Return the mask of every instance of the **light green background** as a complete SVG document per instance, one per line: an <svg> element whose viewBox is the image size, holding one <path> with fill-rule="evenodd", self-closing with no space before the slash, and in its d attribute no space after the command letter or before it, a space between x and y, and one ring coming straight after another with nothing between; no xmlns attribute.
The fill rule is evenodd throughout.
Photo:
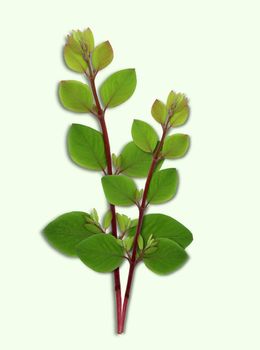
<svg viewBox="0 0 260 350"><path fill-rule="evenodd" d="M1 349L8 350L158 349L201 350L259 350L259 269L260 265L259 196L259 119L259 0L180 1L91 1L14 1L2 3L1 14L1 75L1 255ZM49 248L38 232L51 218L70 210L88 210L95 207L102 211L105 207L99 176L76 167L67 159L64 140L67 128L73 122L96 125L90 116L74 115L61 109L56 98L57 82L62 79L76 79L81 77L66 69L62 62L61 51L65 34L73 29L88 27L92 28L98 42L109 39L115 51L114 63L100 75L100 82L111 72L125 67L136 67L138 77L138 86L134 97L122 106L108 113L107 119L113 151L119 151L121 145L130 140L130 129L133 117L152 122L150 108L155 98L165 99L171 88L189 95L192 111L191 120L180 131L192 134L192 149L184 160L168 163L178 168L181 179L178 194L174 201L163 206L153 206L149 212L162 211L173 216L188 226L194 232L195 242L189 248L191 259L184 269L169 277L158 277L141 266L137 270L127 325L127 335L117 337L114 333L111 275L100 275L89 270L79 261L65 258ZM133 208L128 213L137 214Z"/></svg>

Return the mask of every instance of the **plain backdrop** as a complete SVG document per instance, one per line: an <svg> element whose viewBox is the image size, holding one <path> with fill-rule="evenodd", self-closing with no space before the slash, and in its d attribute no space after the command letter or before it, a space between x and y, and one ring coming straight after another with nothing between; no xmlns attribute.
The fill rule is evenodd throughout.
<svg viewBox="0 0 260 350"><path fill-rule="evenodd" d="M0 58L1 106L1 254L1 338L0 342L2 350L89 349L158 349L201 350L260 349L259 333L260 314L259 301L260 234L259 225L259 130L260 126L259 101L259 10L259 1L220 0L100 1L77 0L71 1L11 1L1 4L1 54ZM106 207L98 173L85 171L73 165L66 154L65 139L69 125L74 122L97 127L91 116L69 113L60 107L57 97L57 85L60 79L84 79L64 66L61 51L69 30L92 27L97 43L109 39L114 49L115 57L113 63L99 75L98 84L111 73L122 68L137 68L138 84L134 96L126 103L108 112L107 119L113 152L117 153L131 137L130 130L133 118L139 118L151 123L160 131L150 114L151 105L156 98L165 100L170 89L185 92L190 100L192 112L189 122L177 131L191 134L192 148L185 158L165 165L177 167L181 179L177 197L171 203L150 207L150 212L163 212L184 223L194 233L194 241L188 250L191 257L187 265L176 273L166 277L159 277L142 266L137 269L125 335L116 337L111 274L98 274L85 267L79 260L66 258L49 247L40 234L42 228L54 217L68 211L97 209L102 215ZM137 216L135 208L125 210L121 207L121 212ZM123 276L128 272L126 263L123 268Z"/></svg>

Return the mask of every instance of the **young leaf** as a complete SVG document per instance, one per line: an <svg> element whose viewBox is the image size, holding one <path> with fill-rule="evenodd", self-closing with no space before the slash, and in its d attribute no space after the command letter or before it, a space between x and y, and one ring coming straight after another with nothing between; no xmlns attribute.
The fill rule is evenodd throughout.
<svg viewBox="0 0 260 350"><path fill-rule="evenodd" d="M184 263L188 260L188 256L184 249L172 240L165 238L159 238L157 248L152 254L144 255L144 262L147 268L156 273L162 275L174 272L184 265Z"/></svg>
<svg viewBox="0 0 260 350"><path fill-rule="evenodd" d="M96 71L98 71L104 68L110 64L112 62L113 58L113 50L109 42L109 40L98 45L94 50L92 56L92 63L95 70Z"/></svg>
<svg viewBox="0 0 260 350"><path fill-rule="evenodd" d="M114 175L104 176L102 179L102 184L105 195L109 203L116 205L123 206L130 206L134 204L136 191L136 186L133 180L127 177L122 175L118 176Z"/></svg>
<svg viewBox="0 0 260 350"><path fill-rule="evenodd" d="M165 202L173 198L176 193L177 189L178 181L178 177L177 172L175 168L169 168L171 169L166 169L158 171L153 174L148 192L147 199L149 203L157 204Z"/></svg>
<svg viewBox="0 0 260 350"><path fill-rule="evenodd" d="M59 85L59 97L62 105L67 109L74 112L83 112L87 113L92 109L93 105L93 99L91 91L88 85L82 83L78 81L72 80L66 81L61 81Z"/></svg>
<svg viewBox="0 0 260 350"><path fill-rule="evenodd" d="M110 272L114 270L119 267L122 262L124 253L122 247L118 244L116 239L112 235L104 234L97 234L84 240L76 246L76 250L77 254L84 264L95 271L100 272Z"/></svg>
<svg viewBox="0 0 260 350"><path fill-rule="evenodd" d="M100 94L103 104L105 108L110 108L115 107L121 104L129 99L133 94L135 90L136 86L136 74L134 69L124 69L113 74L106 79L103 83L100 88Z"/></svg>
<svg viewBox="0 0 260 350"><path fill-rule="evenodd" d="M86 227L86 217L89 214L82 212L75 212L77 211L64 214L58 217L46 226L43 231L44 236L49 243L56 249L60 252L66 255L72 256L76 256L75 246L81 241L91 236L94 233Z"/></svg>
<svg viewBox="0 0 260 350"><path fill-rule="evenodd" d="M66 44L63 52L65 62L68 67L69 68L74 71L80 73L84 73L88 68L87 64L83 57L83 56L80 52L73 50L73 48L68 44Z"/></svg>
<svg viewBox="0 0 260 350"><path fill-rule="evenodd" d="M188 135L182 134L175 134L166 137L162 150L162 156L167 159L174 159L182 157L185 155L189 148L190 143L190 139Z"/></svg>
<svg viewBox="0 0 260 350"><path fill-rule="evenodd" d="M151 111L151 113L154 119L158 122L163 125L165 123L167 116L167 109L164 103L157 99L153 104Z"/></svg>
<svg viewBox="0 0 260 350"><path fill-rule="evenodd" d="M141 120L139 120L135 119L133 123L131 131L134 143L142 150L146 152L153 153L158 141L158 136L155 130L147 123Z"/></svg>
<svg viewBox="0 0 260 350"><path fill-rule="evenodd" d="M102 134L94 129L83 125L77 124L72 124L69 130L67 139L68 143L68 148L69 154L72 160L78 165L85 168L93 170L101 170L106 168L106 159L103 138Z"/></svg>
<svg viewBox="0 0 260 350"><path fill-rule="evenodd" d="M134 142L129 142L123 149L120 155L121 159L120 172L126 175L133 177L146 177L148 173L152 160L152 155L149 153L143 151L138 147L136 146Z"/></svg>
<svg viewBox="0 0 260 350"><path fill-rule="evenodd" d="M162 214L149 214L144 216L141 234L147 246L148 242L150 236L154 237L155 239L162 238L167 238L172 240L179 244L181 247L185 248L192 242L193 238L191 233L186 227L176 220L169 216ZM132 226L132 227L129 231L129 236L135 235L137 222L135 221Z"/></svg>
<svg viewBox="0 0 260 350"><path fill-rule="evenodd" d="M144 243L143 239L141 235L139 235L138 238L138 247L141 251L142 249L143 251Z"/></svg>
<svg viewBox="0 0 260 350"><path fill-rule="evenodd" d="M188 101L184 94L178 93L171 91L168 97L167 102L167 109L171 112L172 116L170 120L170 124L174 127L177 127L183 125L187 120L189 116L189 110Z"/></svg>
<svg viewBox="0 0 260 350"><path fill-rule="evenodd" d="M105 215L103 219L102 225L105 230L111 225L112 217L112 215L111 210L108 210Z"/></svg>

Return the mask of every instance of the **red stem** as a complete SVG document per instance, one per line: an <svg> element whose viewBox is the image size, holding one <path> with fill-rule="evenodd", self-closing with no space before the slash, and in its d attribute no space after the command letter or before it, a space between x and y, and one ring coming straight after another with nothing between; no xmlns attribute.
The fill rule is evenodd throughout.
<svg viewBox="0 0 260 350"><path fill-rule="evenodd" d="M124 330L126 316L127 312L127 308L131 290L133 278L134 273L136 265L136 258L138 243L138 238L140 234L142 227L143 219L147 206L147 196L149 188L153 173L156 167L157 163L159 159L159 154L161 150L168 130L167 123L163 129L163 133L160 142L157 147L153 156L153 158L147 177L144 190L141 204L139 208L139 214L138 223L135 236L134 238L133 247L128 276L122 312L120 329L122 333Z"/></svg>
<svg viewBox="0 0 260 350"><path fill-rule="evenodd" d="M97 109L98 115L97 115L100 125L102 131L105 148L106 157L107 165L107 174L112 176L112 162L111 155L109 138L105 120L104 115L104 111L101 106L99 100L95 84L95 76L94 76L90 65L90 74L89 79L90 83ZM121 332L121 323L122 323L121 319L122 301L121 293L120 272L118 267L114 272L114 283L116 302L117 324L117 331L119 335ZM112 233L115 238L117 238L117 230L116 213L114 205L110 204L110 208L112 215L111 228L112 226Z"/></svg>

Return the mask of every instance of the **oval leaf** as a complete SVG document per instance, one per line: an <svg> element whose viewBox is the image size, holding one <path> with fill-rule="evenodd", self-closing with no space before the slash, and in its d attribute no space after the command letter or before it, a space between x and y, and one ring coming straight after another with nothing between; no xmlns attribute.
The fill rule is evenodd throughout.
<svg viewBox="0 0 260 350"><path fill-rule="evenodd" d="M154 103L151 110L151 113L154 119L158 122L163 125L165 123L167 116L167 109L164 103L157 99Z"/></svg>
<svg viewBox="0 0 260 350"><path fill-rule="evenodd" d="M102 43L95 48L92 55L92 63L95 70L96 71L98 71L104 68L110 64L112 62L113 58L113 50L108 40L107 42Z"/></svg>
<svg viewBox="0 0 260 350"><path fill-rule="evenodd" d="M166 238L159 238L157 243L156 250L152 254L144 255L144 262L147 268L153 272L162 275L171 273L181 268L188 259L188 256L184 249L178 245L178 244L171 240Z"/></svg>
<svg viewBox="0 0 260 350"><path fill-rule="evenodd" d="M74 51L72 47L70 45L66 44L63 51L64 57L65 62L68 67L69 68L74 71L79 73L83 73L88 69L87 64L83 57L83 56L80 52Z"/></svg>
<svg viewBox="0 0 260 350"><path fill-rule="evenodd" d="M152 160L152 155L148 153L143 151L138 147L136 146L134 142L129 142L123 149L120 155L120 172L126 175L134 177L146 177L148 173Z"/></svg>
<svg viewBox="0 0 260 350"><path fill-rule="evenodd" d="M86 126L78 124L72 124L69 130L67 139L68 143L68 151L71 158L76 164L82 167L93 170L102 170L106 168L106 160L104 144L103 137L101 133L96 130Z"/></svg>
<svg viewBox="0 0 260 350"><path fill-rule="evenodd" d="M122 175L118 176L114 175L104 176L102 179L102 184L105 195L109 203L116 205L123 206L132 206L135 202L136 191L137 189L135 184L133 180L127 177Z"/></svg>
<svg viewBox="0 0 260 350"><path fill-rule="evenodd" d="M59 94L60 100L63 106L67 109L74 112L88 112L92 109L93 105L93 100L92 93L88 85L82 83L78 81L72 80L66 81L61 81L59 85Z"/></svg>
<svg viewBox="0 0 260 350"><path fill-rule="evenodd" d="M77 254L83 263L95 271L100 272L111 272L121 265L124 254L123 247L118 244L116 239L112 235L104 234L96 234L91 237L84 240L76 247Z"/></svg>
<svg viewBox="0 0 260 350"><path fill-rule="evenodd" d="M175 134L167 137L166 137L162 150L162 156L167 159L174 159L179 158L184 156L188 150L190 145L190 139L188 135L182 134Z"/></svg>
<svg viewBox="0 0 260 350"><path fill-rule="evenodd" d="M177 172L175 168L170 168L172 169L166 169L159 171L155 172L152 177L148 192L147 199L149 203L157 204L165 202L173 198L176 193L177 189L178 181L178 177Z"/></svg>
<svg viewBox="0 0 260 350"><path fill-rule="evenodd" d="M131 131L134 143L141 149L146 152L153 153L158 141L158 136L155 130L147 123L141 120L139 120L135 119L132 126L132 130Z"/></svg>
<svg viewBox="0 0 260 350"><path fill-rule="evenodd" d="M58 217L46 226L43 231L44 236L49 243L56 249L60 252L66 255L75 256L76 252L75 248L78 243L94 234L93 232L86 228L86 223L87 223L86 219L89 215L83 212L69 212Z"/></svg>
<svg viewBox="0 0 260 350"><path fill-rule="evenodd" d="M174 241L184 248L185 248L192 242L193 238L192 233L182 224L173 218L169 216L162 214L149 214L144 216L141 233L141 234L144 239L146 245L151 234L155 239L162 238L166 238L170 239ZM137 222L134 222L131 229L129 231L129 235L132 236L135 234L136 230Z"/></svg>
<svg viewBox="0 0 260 350"><path fill-rule="evenodd" d="M101 86L100 90L100 94L103 104L105 108L109 107L110 108L115 107L121 104L129 99L133 94L135 90L136 86L136 74L134 69L126 69L117 72L113 74L105 80Z"/></svg>

